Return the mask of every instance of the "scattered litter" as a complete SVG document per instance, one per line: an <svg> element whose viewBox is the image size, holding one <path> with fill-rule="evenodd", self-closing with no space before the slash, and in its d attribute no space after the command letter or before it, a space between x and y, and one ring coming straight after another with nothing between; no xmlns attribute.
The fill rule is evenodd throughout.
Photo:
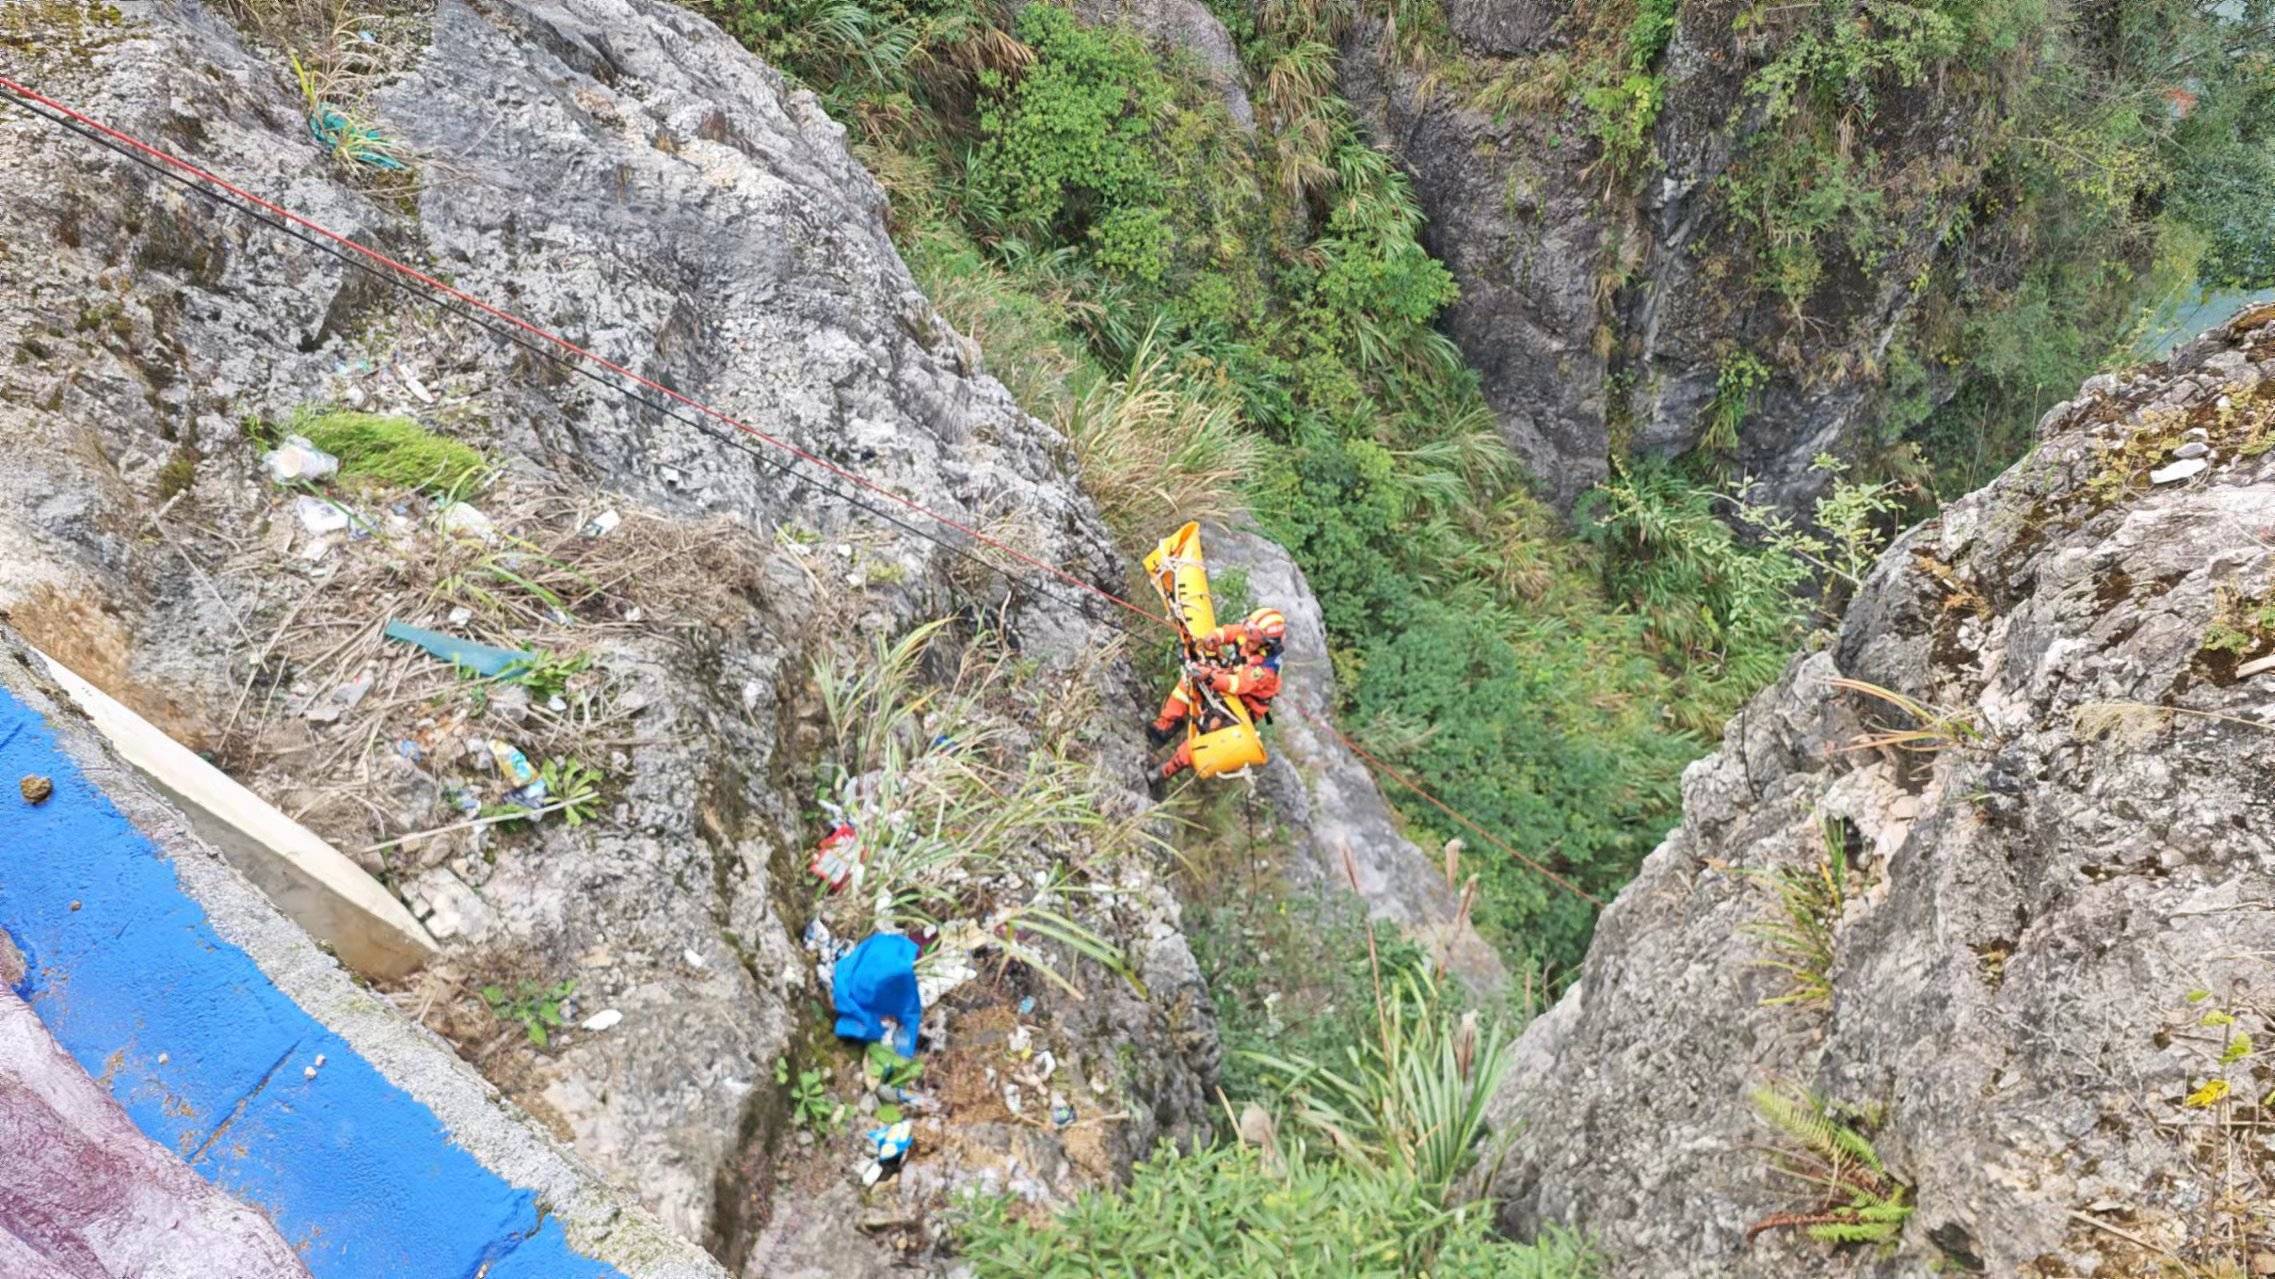
<svg viewBox="0 0 2275 1279"><path fill-rule="evenodd" d="M837 963L832 980L833 1002L838 1015L835 1029L839 1037L864 1041L885 1040L903 1056L914 1058L919 1038L923 1004L913 967L918 947L909 938L895 934L874 934L863 941ZM894 1023L889 1039L887 1021Z"/></svg>
<svg viewBox="0 0 2275 1279"><path fill-rule="evenodd" d="M399 365L390 365L398 378L409 391L424 404L433 405L436 401L436 397L412 371Z"/></svg>
<svg viewBox="0 0 2275 1279"><path fill-rule="evenodd" d="M946 994L977 975L978 970L968 950L943 945L934 947L925 954L919 966L918 983L923 1002L928 1007L937 1006Z"/></svg>
<svg viewBox="0 0 2275 1279"><path fill-rule="evenodd" d="M464 606L453 607L448 616L449 623L455 626L462 626L471 621L473 615L471 608Z"/></svg>
<svg viewBox="0 0 2275 1279"><path fill-rule="evenodd" d="M20 781L19 789L23 799L29 804L37 805L45 802L53 794L53 783L48 777L36 774L25 775Z"/></svg>
<svg viewBox="0 0 2275 1279"><path fill-rule="evenodd" d="M558 714L565 713L569 708L567 701L558 694L548 698L547 709L553 713Z"/></svg>
<svg viewBox="0 0 2275 1279"><path fill-rule="evenodd" d="M1023 1024L1019 1024L1011 1031L1007 1041L1007 1051L1009 1055L1022 1059L1026 1058L1031 1054L1032 1034L1031 1028Z"/></svg>
<svg viewBox="0 0 2275 1279"><path fill-rule="evenodd" d="M424 748L414 740L406 738L398 740L395 744L396 753L404 759L413 763L421 762L424 755Z"/></svg>
<svg viewBox="0 0 2275 1279"><path fill-rule="evenodd" d="M1006 1084L1003 1089L1003 1097L1006 1107L1013 1116L1023 1116L1023 1102L1021 1089L1015 1084Z"/></svg>
<svg viewBox="0 0 2275 1279"><path fill-rule="evenodd" d="M406 165L395 155L396 147L376 128L355 123L339 111L329 106L318 105L309 115L309 126L313 136L320 146L348 161L371 168L392 172L404 171Z"/></svg>
<svg viewBox="0 0 2275 1279"><path fill-rule="evenodd" d="M337 473L340 464L338 458L318 448L310 441L300 435L288 435L281 446L262 455L262 464L272 480L278 483L311 482L323 480Z"/></svg>
<svg viewBox="0 0 2275 1279"><path fill-rule="evenodd" d="M860 844L854 825L841 821L819 843L809 861L809 871L825 882L832 893L838 892L855 879L860 868L866 860L866 849Z"/></svg>
<svg viewBox="0 0 2275 1279"><path fill-rule="evenodd" d="M494 544L498 539L494 521L485 513L465 502L452 502L442 508L436 515L437 526L444 534L471 538Z"/></svg>
<svg viewBox="0 0 2275 1279"><path fill-rule="evenodd" d="M881 1178L883 1171L883 1165L875 1159L868 1159L861 1162L859 1166L859 1176L864 1186L873 1186ZM802 1138L811 1134L801 1133Z"/></svg>
<svg viewBox="0 0 2275 1279"><path fill-rule="evenodd" d="M1048 1081L1055 1072L1057 1065L1054 1054L1046 1049L1036 1054L1034 1061L1034 1073L1040 1080Z"/></svg>
<svg viewBox="0 0 2275 1279"><path fill-rule="evenodd" d="M601 1032L611 1029L622 1021L622 1013L615 1009L606 1009L596 1014L582 1023L583 1029L595 1032Z"/></svg>
<svg viewBox="0 0 2275 1279"><path fill-rule="evenodd" d="M313 1066L304 1068L304 1078L310 1080L316 1079L318 1073L317 1069Z"/></svg>
<svg viewBox="0 0 2275 1279"><path fill-rule="evenodd" d="M533 665L537 659L533 653L500 648L390 621L383 632L387 638L412 644L441 659L485 677L495 678L515 668Z"/></svg>
<svg viewBox="0 0 2275 1279"><path fill-rule="evenodd" d="M518 721L525 717L531 705L531 697L527 688L517 684L507 683L497 687L490 692L489 699L490 709L509 720Z"/></svg>
<svg viewBox="0 0 2275 1279"><path fill-rule="evenodd" d="M1054 1126L1061 1129L1068 1127L1075 1121L1076 1115L1075 1109L1062 1094L1055 1091L1050 1094L1051 1107L1049 1115Z"/></svg>
<svg viewBox="0 0 2275 1279"><path fill-rule="evenodd" d="M358 679L340 684L327 695L312 702L304 712L304 717L313 722L327 724L336 722L347 711L352 709L364 699L373 685L373 677L367 674Z"/></svg>
<svg viewBox="0 0 2275 1279"><path fill-rule="evenodd" d="M584 536L591 538L604 537L618 527L622 519L620 513L613 509L609 509L587 522L581 530Z"/></svg>
<svg viewBox="0 0 2275 1279"><path fill-rule="evenodd" d="M318 1054L314 1059L314 1065L320 1069L326 1065L326 1054Z"/></svg>
<svg viewBox="0 0 2275 1279"><path fill-rule="evenodd" d="M347 512L337 504L314 496L302 496L294 502L295 513L303 529L313 535L319 536L348 529L351 521Z"/></svg>
<svg viewBox="0 0 2275 1279"><path fill-rule="evenodd" d="M493 740L490 744L490 753L500 774L511 788L522 788L538 780L537 773L522 751L508 743Z"/></svg>
<svg viewBox="0 0 2275 1279"><path fill-rule="evenodd" d="M913 1141L913 1121L902 1119L896 1122L870 1130L864 1134L864 1141L873 1158L882 1163L896 1162L906 1154Z"/></svg>
<svg viewBox="0 0 2275 1279"><path fill-rule="evenodd" d="M1036 1000L1034 996L1026 996L1021 999L1017 1006L1017 1013L1022 1016L1032 1015L1036 1005Z"/></svg>
<svg viewBox="0 0 2275 1279"><path fill-rule="evenodd" d="M707 961L701 954L691 948L683 949L682 959L691 967L699 970L707 967Z"/></svg>
<svg viewBox="0 0 2275 1279"><path fill-rule="evenodd" d="M467 817L474 817L479 815L482 806L479 798L466 788L453 786L444 792L444 800Z"/></svg>
<svg viewBox="0 0 2275 1279"><path fill-rule="evenodd" d="M2152 471L2150 477L2153 484L2163 485L2188 479L2206 470L2209 464L2204 458L2199 457L2179 460L2164 468Z"/></svg>

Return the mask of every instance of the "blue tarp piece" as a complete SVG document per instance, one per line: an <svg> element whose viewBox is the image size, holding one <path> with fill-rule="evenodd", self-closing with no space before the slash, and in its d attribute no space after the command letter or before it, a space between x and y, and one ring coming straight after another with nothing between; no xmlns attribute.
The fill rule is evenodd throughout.
<svg viewBox="0 0 2275 1279"><path fill-rule="evenodd" d="M892 1018L899 1028L889 1045L903 1057L914 1058L923 1006L913 966L919 949L909 937L892 934L874 934L863 941L836 964L832 980L837 1036L866 1042L884 1039L883 1019Z"/></svg>
<svg viewBox="0 0 2275 1279"><path fill-rule="evenodd" d="M496 678L517 668L533 666L537 660L533 653L501 648L390 621L383 632L387 638L412 644L441 659L485 677Z"/></svg>

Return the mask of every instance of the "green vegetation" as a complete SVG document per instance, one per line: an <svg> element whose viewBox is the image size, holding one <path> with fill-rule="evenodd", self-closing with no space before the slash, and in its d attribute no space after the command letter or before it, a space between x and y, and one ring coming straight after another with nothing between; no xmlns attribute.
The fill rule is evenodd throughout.
<svg viewBox="0 0 2275 1279"><path fill-rule="evenodd" d="M942 620L916 629L893 644L879 639L866 659L847 667L818 662L814 674L834 739L820 790L825 811L859 829L862 855L843 891L819 890L816 912L844 935L859 936L883 926L905 932L952 922L983 931L989 944L1076 996L1083 996L1041 948L1046 941L1139 985L1128 959L1091 928L1070 917L1063 903L1093 891L1092 874L1109 875L1117 859L1158 846L1137 815L1113 816L1115 783L1076 744L1096 705L1056 685L1038 686L1031 663L989 634L970 637L953 659L952 675L937 684L919 679L919 663L949 623Z"/></svg>
<svg viewBox="0 0 2275 1279"><path fill-rule="evenodd" d="M1755 5L1737 18L1743 40L1769 52L1747 82L1744 111L1758 114L1720 188L1729 213L1749 231L1750 286L1782 298L1792 319L1783 372L1809 381L1802 333L1819 329L1853 352L1868 349L1878 317L1858 300L1894 281L1916 298L1912 318L1882 359L1853 361L1833 376L1878 378L1888 391L1879 447L1892 450L1906 431L1919 434L1946 492L1974 488L2018 454L2036 415L2112 355L2143 302L2178 288L2275 282L2268 190L2275 189L2275 45L2267 5L2209 6L2178 0L2067 8L2029 0L1822 0L1798 5ZM1931 412L1920 397L1932 373L1957 388L1950 405ZM1954 103L1969 110L1957 128L1945 122Z"/></svg>
<svg viewBox="0 0 2275 1279"><path fill-rule="evenodd" d="M773 1072L776 1084L787 1090L790 1120L794 1126L820 1132L833 1131L844 1124L851 1109L830 1091L830 1073L822 1069L806 1069L795 1072L795 1083L788 1058L778 1058Z"/></svg>
<svg viewBox="0 0 2275 1279"><path fill-rule="evenodd" d="M1345 1042L1321 1045L1320 1057L1249 1054L1263 1069L1263 1088L1236 1119L1239 1139L1186 1155L1168 1146L1137 1169L1127 1190L1091 1194L1051 1217L1015 1214L1004 1199L969 1203L958 1228L965 1255L982 1277L1091 1276L1110 1257L1118 1273L1189 1276L1476 1276L1584 1279L1594 1273L1594 1257L1580 1238L1553 1228L1529 1245L1493 1237L1486 1203L1454 1202L1450 1187L1494 1149L1483 1139L1483 1107L1509 1066L1513 1041L1501 1024L1458 1011L1422 965L1386 972L1371 941L1358 951L1345 944L1319 956L1338 971L1363 958L1372 991Z"/></svg>
<svg viewBox="0 0 2275 1279"><path fill-rule="evenodd" d="M2253 656L2261 648L2275 643L2275 598L2253 600L2235 588L2223 586L2217 590L2214 618L2207 628L2201 647L2205 652L2222 652L2237 656Z"/></svg>
<svg viewBox="0 0 2275 1279"><path fill-rule="evenodd" d="M1224 1047L1220 1084L1230 1097L1248 1098L1262 1095L1270 1085L1269 1060L1332 1060L1377 1030L1365 917L1362 908L1346 894L1282 895L1263 883L1240 884L1236 904L1197 903L1184 911L1184 925L1213 1001L1219 1037ZM1426 967L1427 957L1388 923L1373 928L1379 965L1394 981Z"/></svg>
<svg viewBox="0 0 2275 1279"><path fill-rule="evenodd" d="M1418 967L1387 981L1376 967L1375 1029L1328 1059L1272 1058L1262 1062L1288 1104L1288 1116L1367 1172L1411 1183L1434 1202L1446 1201L1455 1182L1478 1161L1486 1134L1485 1110L1508 1066L1513 1040L1498 1020L1484 1025L1474 1010L1456 1019L1447 1014L1432 970Z"/></svg>
<svg viewBox="0 0 2275 1279"><path fill-rule="evenodd" d="M378 415L349 410L301 410L286 429L340 459L340 475L389 485L445 493L457 490L482 473L487 464L480 453L468 445L437 435L408 418Z"/></svg>
<svg viewBox="0 0 2275 1279"><path fill-rule="evenodd" d="M1868 1138L1822 1099L1806 1093L1762 1087L1751 1095L1758 1114L1781 1140L1767 1154L1772 1172L1807 1189L1811 1199L1806 1206L1759 1220L1749 1228L1748 1239L1768 1229L1800 1228L1812 1238L1835 1244L1892 1245L1912 1212L1911 1187L1888 1172Z"/></svg>
<svg viewBox="0 0 2275 1279"><path fill-rule="evenodd" d="M483 1001L498 1019L521 1026L530 1044L541 1048L547 1046L552 1032L564 1026L561 1007L574 992L575 982L567 980L550 985L524 980L510 988L499 985L482 986L480 993Z"/></svg>
<svg viewBox="0 0 2275 1279"><path fill-rule="evenodd" d="M1528 1246L1496 1238L1481 1205L1438 1209L1386 1179L1348 1176L1330 1159L1297 1152L1278 1161L1246 1147L1218 1146L1188 1156L1168 1147L1136 1169L1128 1189L1113 1194L1089 1193L1059 1216L1039 1224L1015 1217L1002 1199L975 1203L960 1228L965 1250L980 1279L1091 1279L1109 1257L1117 1273L1188 1278L1277 1279L1291 1275L1332 1275L1349 1279L1392 1279L1426 1273L1434 1279L1581 1279L1593 1272L1583 1245L1559 1233ZM1410 1268L1407 1258L1418 1250L1426 1259L1427 1270Z"/></svg>
<svg viewBox="0 0 2275 1279"><path fill-rule="evenodd" d="M1833 1002L1830 971L1834 955L1834 931L1848 898L1847 824L1841 819L1820 814L1819 825L1824 848L1818 862L1806 868L1786 867L1750 872L1771 892L1775 905L1768 918L1745 928L1766 953L1761 966L1783 975L1784 989L1761 1000L1762 1004L1825 1008Z"/></svg>

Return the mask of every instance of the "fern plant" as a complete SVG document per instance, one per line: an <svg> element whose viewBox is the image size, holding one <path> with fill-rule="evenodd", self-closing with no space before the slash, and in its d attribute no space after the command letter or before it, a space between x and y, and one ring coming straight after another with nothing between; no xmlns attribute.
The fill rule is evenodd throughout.
<svg viewBox="0 0 2275 1279"><path fill-rule="evenodd" d="M1785 975L1786 989L1761 1001L1766 1006L1824 1007L1830 1005L1832 992L1829 974L1834 955L1834 929L1847 899L1846 827L1837 818L1819 817L1824 853L1814 865L1804 868L1787 867L1747 872L1770 890L1775 900L1771 916L1744 929L1767 951L1762 966Z"/></svg>
<svg viewBox="0 0 2275 1279"><path fill-rule="evenodd" d="M1811 1238L1834 1244L1893 1245L1912 1211L1911 1187L1888 1171L1870 1141L1860 1131L1837 1118L1826 1100L1807 1092L1768 1087L1756 1089L1750 1097L1759 1117L1778 1135L1779 1143L1768 1150L1770 1170L1809 1189L1812 1198L1808 1206L1767 1216L1747 1228L1748 1243L1768 1229L1800 1229Z"/></svg>

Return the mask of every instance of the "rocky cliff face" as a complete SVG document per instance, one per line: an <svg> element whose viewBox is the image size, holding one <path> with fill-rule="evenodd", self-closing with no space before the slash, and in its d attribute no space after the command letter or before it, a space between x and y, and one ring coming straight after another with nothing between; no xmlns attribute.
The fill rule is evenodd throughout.
<svg viewBox="0 0 2275 1279"><path fill-rule="evenodd" d="M1041 674L1097 681L1101 696L1136 704L1126 665L1077 666L1113 634L1067 587L1048 598L846 505L816 471L661 415L9 108L0 143L0 436L16 463L0 476L0 607L18 630L356 855L418 909L449 952L425 984L397 993L588 1159L684 1233L750 1273L871 1273L926 1239L915 1207L865 1222L846 1187L787 1182L799 1158L846 1178L835 1146L800 1155L770 1073L814 997L813 958L798 949L820 718L808 675L817 657L857 661L872 639L990 598ZM821 109L700 17L648 0L443 3L376 14L349 88L410 164L411 178L345 162L317 147L284 58L199 6L43 7L31 39L0 42L0 69L890 488L1101 581L1121 569L1054 433L1022 414L918 293L885 234L882 195ZM1116 1047L1087 1059L1095 1121L1066 1136L1004 1120L994 1165L974 1154L941 1180L1062 1196L1203 1121L1216 1048L1195 968L1151 867L1130 866L1108 928L1150 993L1101 977L1095 998L1043 1014L1051 1040ZM435 496L346 497L343 521L262 479L251 432L312 404L397 410L483 450L501 471L464 516ZM576 753L605 774L601 806L584 825L393 840L454 823L483 769L465 762L470 738ZM378 638L389 618L589 659L562 691L468 705L425 656ZM574 982L570 1021L613 1009L613 1029L557 1032L540 1051L477 994ZM1136 715L1096 718L1087 747L1136 782Z"/></svg>
<svg viewBox="0 0 2275 1279"><path fill-rule="evenodd" d="M1429 217L1425 243L1453 270L1462 291L1444 323L1482 378L1486 398L1544 494L1562 508L1605 475L1611 460L1633 454L1672 456L1702 444L1728 368L1758 360L1763 380L1743 390L1730 461L1769 497L1790 503L1813 493L1822 479L1809 468L1818 452L1866 452L1888 443L1874 434L1889 348L1920 298L1915 284L1938 258L1936 201L1921 198L1891 212L1872 270L1833 250L1822 282L1798 305L1759 284L1758 234L1741 223L1720 183L1761 124L1746 81L1766 61L1768 42L1740 19L1744 4L1684 3L1653 73L1655 115L1640 142L1648 160L1607 156L1594 119L1564 88L1573 58L1598 55L1590 7L1453 2L1446 12L1457 52L1414 60L1394 51L1380 23L1360 21L1345 35L1340 82L1375 142L1400 158ZM1886 90L1880 113L1855 143L1884 155L1890 172L1936 173L1945 196L1982 180L1982 158L1967 153L1959 118L1981 104L1939 100L1931 87Z"/></svg>
<svg viewBox="0 0 2275 1279"><path fill-rule="evenodd" d="M1440 854L1425 852L1406 839L1367 765L1338 738L1331 718L1336 695L1321 611L1301 570L1282 547L1254 533L1211 526L1203 540L1212 565L1244 573L1251 599L1280 607L1289 621L1286 691L1275 701L1270 741L1274 752L1257 785L1277 823L1288 832L1294 855L1287 870L1298 885L1358 895L1371 918L1393 923L1481 994L1492 994L1505 983L1508 975L1496 951L1478 935L1461 908L1458 886L1445 881Z"/></svg>
<svg viewBox="0 0 2275 1279"><path fill-rule="evenodd" d="M2275 661L2275 312L2263 308L2142 375L2098 378L2046 416L2034 456L1901 539L1882 559L1831 645L1800 660L1732 722L1719 751L1685 775L1685 819L1604 915L1578 984L1524 1036L1497 1113L1516 1145L1489 1189L1512 1230L1563 1220L1595 1232L1619 1275L1907 1274L2150 1275L2183 1265L2240 1275L2275 1262L2275 1144L2267 1125L2275 1010ZM1784 1138L1757 1118L1750 1089L1813 1090L1886 1167L1882 1196L1913 1204L1888 1253L1808 1239L1851 1202L1771 1171Z"/></svg>

